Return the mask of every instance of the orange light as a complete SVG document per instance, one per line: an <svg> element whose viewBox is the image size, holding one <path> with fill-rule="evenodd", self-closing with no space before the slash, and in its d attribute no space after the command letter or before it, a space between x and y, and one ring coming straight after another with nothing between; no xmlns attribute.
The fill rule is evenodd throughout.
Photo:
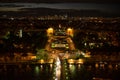
<svg viewBox="0 0 120 80"><path fill-rule="evenodd" d="M51 36L49 35L53 34L54 29L52 28L48 28L47 31L48 36Z"/></svg>
<svg viewBox="0 0 120 80"><path fill-rule="evenodd" d="M73 29L72 28L68 28L67 30L67 34L73 37Z"/></svg>
<svg viewBox="0 0 120 80"><path fill-rule="evenodd" d="M83 62L83 59L78 59L77 62L79 64L83 64L84 60Z"/></svg>
<svg viewBox="0 0 120 80"><path fill-rule="evenodd" d="M42 59L38 61L38 62L42 64L46 62Z"/></svg>
<svg viewBox="0 0 120 80"><path fill-rule="evenodd" d="M72 59L68 59L68 63L73 64L74 62L74 60Z"/></svg>

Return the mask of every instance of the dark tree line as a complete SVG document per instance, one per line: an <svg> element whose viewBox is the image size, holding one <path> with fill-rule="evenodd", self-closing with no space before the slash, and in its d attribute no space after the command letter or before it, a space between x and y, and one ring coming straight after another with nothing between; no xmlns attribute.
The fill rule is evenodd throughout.
<svg viewBox="0 0 120 80"><path fill-rule="evenodd" d="M37 48L40 49L44 48L47 41L47 36L46 31L42 31L40 32L23 32L22 37L20 37L16 34L13 32L9 32L11 33L7 35L7 37L2 39L3 43L1 44L0 45L0 46L2 50L0 50L4 53L10 53L19 52L24 53L31 52L35 53Z"/></svg>

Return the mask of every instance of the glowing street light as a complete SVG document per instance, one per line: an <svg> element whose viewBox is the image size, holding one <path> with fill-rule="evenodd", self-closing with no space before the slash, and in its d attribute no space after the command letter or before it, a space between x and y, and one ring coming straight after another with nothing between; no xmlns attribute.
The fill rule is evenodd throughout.
<svg viewBox="0 0 120 80"><path fill-rule="evenodd" d="M42 64L46 62L42 59L38 61L38 62Z"/></svg>
<svg viewBox="0 0 120 80"><path fill-rule="evenodd" d="M84 60L83 62L83 59L78 59L77 62L79 64L83 64Z"/></svg>
<svg viewBox="0 0 120 80"><path fill-rule="evenodd" d="M71 36L73 36L73 29L72 28L68 28L67 30L67 34Z"/></svg>
<svg viewBox="0 0 120 80"><path fill-rule="evenodd" d="M74 60L72 59L68 59L68 63L70 64L74 64Z"/></svg>
<svg viewBox="0 0 120 80"><path fill-rule="evenodd" d="M52 33L53 35L54 29L50 27L50 28L47 29L47 35L50 36L51 36Z"/></svg>

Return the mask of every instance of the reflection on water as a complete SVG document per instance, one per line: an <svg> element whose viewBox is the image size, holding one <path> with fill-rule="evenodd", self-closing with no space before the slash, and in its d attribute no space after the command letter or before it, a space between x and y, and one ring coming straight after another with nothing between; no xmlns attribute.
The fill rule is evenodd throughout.
<svg viewBox="0 0 120 80"><path fill-rule="evenodd" d="M75 65L71 65L70 63L69 67L70 73L74 74L74 73L76 70Z"/></svg>
<svg viewBox="0 0 120 80"><path fill-rule="evenodd" d="M35 64L17 64L19 65L15 64L16 65L12 64L9 65L5 64L0 64L0 80L51 80L52 76L53 70L52 64L41 64L43 65L38 64L34 65Z"/></svg>
<svg viewBox="0 0 120 80"><path fill-rule="evenodd" d="M86 69L85 70L85 66L81 64L76 65L72 64L69 65L69 70L70 80L92 80L92 76L90 71Z"/></svg>
<svg viewBox="0 0 120 80"><path fill-rule="evenodd" d="M40 72L39 66L35 66L35 75L39 76L39 72Z"/></svg>
<svg viewBox="0 0 120 80"><path fill-rule="evenodd" d="M61 63L59 58L57 56L56 61L55 67L56 65L55 70L55 80L60 80L61 72Z"/></svg>
<svg viewBox="0 0 120 80"><path fill-rule="evenodd" d="M119 80L120 76L119 77L120 71L120 65L119 67L116 63L116 65L104 63L98 63L100 64L96 63L94 64L86 64L88 65L82 64L69 64L69 74L70 80Z"/></svg>
<svg viewBox="0 0 120 80"><path fill-rule="evenodd" d="M55 64L22 64L24 63L18 64L0 64L0 80L118 80L120 78L119 73L120 75L120 63L112 63L114 64L104 62L85 64L70 64L66 63L63 61L60 62L59 58L58 60L56 60ZM98 79L98 78L102 78L103 79Z"/></svg>

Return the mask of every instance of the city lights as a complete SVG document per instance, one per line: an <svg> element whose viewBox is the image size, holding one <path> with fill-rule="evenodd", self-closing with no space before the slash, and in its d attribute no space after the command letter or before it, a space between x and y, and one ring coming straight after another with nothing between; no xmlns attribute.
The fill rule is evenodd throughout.
<svg viewBox="0 0 120 80"><path fill-rule="evenodd" d="M67 34L71 36L72 38L73 36L73 29L72 28L68 28L67 30Z"/></svg>
<svg viewBox="0 0 120 80"><path fill-rule="evenodd" d="M118 80L120 76L119 77L120 69L120 41L119 39L120 35L119 24L120 18L114 18L92 17L74 17L68 16L70 15L66 13L67 17L59 15L35 17L15 17L11 16L15 19L8 18L7 16L1 17L0 18L1 33L0 36L0 75L1 79L6 80L13 79L18 80L18 78L22 80L35 80L33 79L40 80L90 80L94 79L94 80L98 79L105 80Z"/></svg>
<svg viewBox="0 0 120 80"><path fill-rule="evenodd" d="M54 29L50 27L50 28L47 29L47 35L50 36L54 33Z"/></svg>

